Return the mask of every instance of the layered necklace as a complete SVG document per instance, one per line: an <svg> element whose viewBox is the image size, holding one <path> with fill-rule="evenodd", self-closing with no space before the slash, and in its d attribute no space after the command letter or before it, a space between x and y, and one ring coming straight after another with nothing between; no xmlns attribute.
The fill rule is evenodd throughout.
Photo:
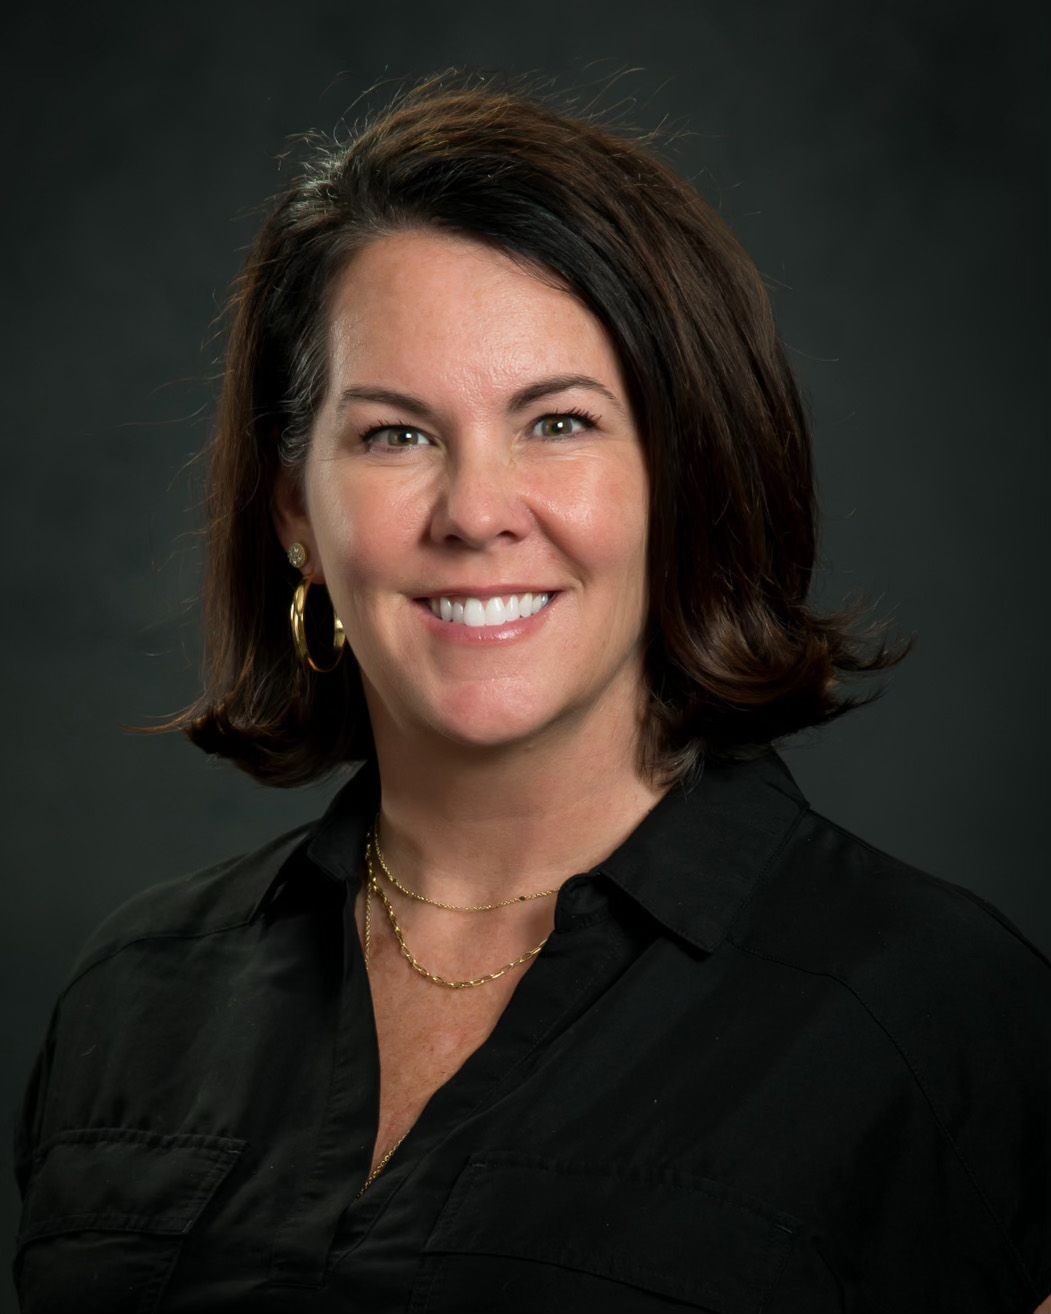
<svg viewBox="0 0 1051 1314"><path fill-rule="evenodd" d="M548 936L531 950L494 971L479 977L457 981L447 979L425 968L417 959L407 944L392 904L377 875L374 859L386 881L403 895L438 908L463 912L484 912L557 894L557 889L515 896L496 903L476 905L456 905L429 898L401 883L390 871L383 857L378 840L379 813L376 815L366 846L366 862L367 870L364 927L365 963L368 967L371 938L371 900L374 893L384 907L402 954L414 970L435 984L454 989L461 989L480 986L497 979L510 970L532 959L546 944Z"/></svg>
<svg viewBox="0 0 1051 1314"><path fill-rule="evenodd" d="M484 912L557 894L557 889L516 896L496 903L476 905L457 905L431 899L407 887L392 874L387 866L378 842L379 813L378 812L366 844L366 859L367 873L365 895L364 934L364 954L366 971L369 965L372 920L371 909L372 894L376 895L385 909L402 954L416 972L438 985L453 989L461 989L480 986L497 979L513 968L526 962L540 952L549 936L531 950L495 971L480 977L457 981L447 979L425 968L417 959L407 944L390 899L380 883L373 858L386 881L403 895L438 908L463 912ZM358 1194L359 1199L382 1171L405 1138L406 1133L390 1147L367 1177Z"/></svg>

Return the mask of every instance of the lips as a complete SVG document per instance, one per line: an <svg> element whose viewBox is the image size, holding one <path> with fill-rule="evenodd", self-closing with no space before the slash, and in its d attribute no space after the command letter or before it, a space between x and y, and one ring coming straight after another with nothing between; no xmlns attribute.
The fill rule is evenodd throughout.
<svg viewBox="0 0 1051 1314"><path fill-rule="evenodd" d="M543 593L531 594L527 593L523 595L512 594L505 599L497 595L486 600L468 597L462 601L445 597L438 599L422 600L421 605L425 606L434 614L447 621L454 620L476 625L487 624L500 624L506 621L524 620L548 606L557 595Z"/></svg>
<svg viewBox="0 0 1051 1314"><path fill-rule="evenodd" d="M514 595L520 596L527 593L537 594L546 592L550 597L561 591L550 586L534 585L516 585L491 586L483 588L457 587L441 589L422 595L418 595L414 600L420 602L426 602L444 597L454 600L463 600L469 598L474 598L485 601L493 597L506 597Z"/></svg>
<svg viewBox="0 0 1051 1314"><path fill-rule="evenodd" d="M456 645L501 645L517 642L539 632L545 626L551 612L560 602L561 594L554 590L540 609L527 616L499 616L500 608L491 617L487 614L493 609L493 598L483 605L478 597L468 601L467 605L444 603L441 609L442 615L434 613L437 604L426 598L413 599L426 628L436 637Z"/></svg>

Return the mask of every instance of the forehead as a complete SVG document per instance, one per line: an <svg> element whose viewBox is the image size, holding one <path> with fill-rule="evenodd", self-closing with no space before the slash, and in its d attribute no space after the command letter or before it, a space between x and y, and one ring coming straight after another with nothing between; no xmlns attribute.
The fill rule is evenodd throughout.
<svg viewBox="0 0 1051 1314"><path fill-rule="evenodd" d="M612 389L623 390L614 343L598 319L548 271L533 271L504 252L468 238L426 231L413 231L378 238L356 254L335 280L330 301L329 336L333 381L391 382L411 371L418 386L457 387L470 391L508 388L539 372L585 372L603 377Z"/></svg>

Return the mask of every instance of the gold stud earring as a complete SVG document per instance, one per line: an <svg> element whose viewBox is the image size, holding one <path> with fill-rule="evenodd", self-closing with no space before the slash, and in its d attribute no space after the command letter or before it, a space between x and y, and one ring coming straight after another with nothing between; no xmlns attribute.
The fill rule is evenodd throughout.
<svg viewBox="0 0 1051 1314"><path fill-rule="evenodd" d="M346 640L344 628L339 617L334 615L333 634L333 647L334 659L329 666L321 666L316 663L310 654L307 640L305 615L308 595L312 582L308 577L304 577L294 592L290 615L291 627L295 649L299 659L317 673L328 673L334 670L341 660Z"/></svg>
<svg viewBox="0 0 1051 1314"><path fill-rule="evenodd" d="M291 566L296 569L301 569L306 563L309 558L309 554L305 545L297 541L291 544L287 551L287 556Z"/></svg>

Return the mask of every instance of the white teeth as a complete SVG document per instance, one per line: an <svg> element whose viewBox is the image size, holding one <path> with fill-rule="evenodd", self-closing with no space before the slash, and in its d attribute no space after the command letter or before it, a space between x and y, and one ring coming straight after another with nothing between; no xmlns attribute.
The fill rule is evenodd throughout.
<svg viewBox="0 0 1051 1314"><path fill-rule="evenodd" d="M494 597L485 601L475 598L468 598L462 601L454 601L448 598L428 599L428 605L435 615L450 623L461 623L474 628L499 625L518 619L525 619L539 612L550 601L550 593L528 594L512 595L506 598Z"/></svg>

